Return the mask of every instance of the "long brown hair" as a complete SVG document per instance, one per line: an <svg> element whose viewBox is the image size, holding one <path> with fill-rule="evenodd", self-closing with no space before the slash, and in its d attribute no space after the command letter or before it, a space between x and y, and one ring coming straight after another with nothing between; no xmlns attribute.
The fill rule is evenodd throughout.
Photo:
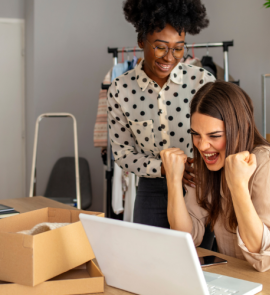
<svg viewBox="0 0 270 295"><path fill-rule="evenodd" d="M225 124L226 136L226 157L233 154L243 151L247 151L251 152L256 146L265 145L270 146L270 145L260 134L255 125L253 113L253 105L249 96L239 87L232 83L220 81L207 83L196 93L191 102L191 117L196 112L222 120ZM225 179L225 172L223 168L218 171L209 171L197 148L193 144L194 156L194 168L196 177L198 183L196 187L196 196L198 204L208 212L208 218L206 223L210 224L212 231L219 215L221 214L224 220L225 227L229 230L235 231L237 225L237 221L232 201L230 192ZM220 187L221 183L225 201L224 206L222 206L221 201Z"/></svg>

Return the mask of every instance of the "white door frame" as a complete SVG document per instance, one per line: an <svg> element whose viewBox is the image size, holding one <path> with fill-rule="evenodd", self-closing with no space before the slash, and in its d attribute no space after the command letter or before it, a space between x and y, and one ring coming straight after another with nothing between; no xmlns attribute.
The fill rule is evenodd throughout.
<svg viewBox="0 0 270 295"><path fill-rule="evenodd" d="M22 83L21 87L22 91L21 95L22 99L21 103L22 109L22 120L21 124L22 140L22 172L21 170L22 175L23 183L21 195L23 196L27 196L26 191L26 146L25 133L26 135L25 128L25 23L24 19L2 18L0 18L0 24L18 24L20 25L22 34L21 35L22 52L21 53L23 58L22 59L22 71L21 76L22 78L21 83Z"/></svg>

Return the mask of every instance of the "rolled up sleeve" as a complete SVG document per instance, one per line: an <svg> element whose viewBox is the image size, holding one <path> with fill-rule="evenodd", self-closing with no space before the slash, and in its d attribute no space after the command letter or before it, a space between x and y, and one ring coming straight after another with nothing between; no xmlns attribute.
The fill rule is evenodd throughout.
<svg viewBox="0 0 270 295"><path fill-rule="evenodd" d="M255 153L257 160L257 168L255 173L251 180L250 187L251 198L256 211L263 224L263 232L261 248L259 253L253 253L248 250L241 237L237 227L237 241L240 248L246 260L257 270L261 272L266 271L270 269L270 207L270 154L269 150L265 148Z"/></svg>
<svg viewBox="0 0 270 295"><path fill-rule="evenodd" d="M195 189L191 187L187 187L187 192L184 199L185 199L185 203L190 216L192 220L193 226L192 233L191 233L194 243L196 247L200 245L203 239L203 238L205 231L205 225L206 219L208 215L207 211L199 206L196 199L196 193Z"/></svg>
<svg viewBox="0 0 270 295"><path fill-rule="evenodd" d="M262 272L266 271L270 269L270 232L267 226L264 223L263 228L263 233L262 244L261 249L259 253L253 253L248 250L241 238L239 232L238 227L237 230L237 238L238 246L240 247L245 258L255 269L261 272Z"/></svg>

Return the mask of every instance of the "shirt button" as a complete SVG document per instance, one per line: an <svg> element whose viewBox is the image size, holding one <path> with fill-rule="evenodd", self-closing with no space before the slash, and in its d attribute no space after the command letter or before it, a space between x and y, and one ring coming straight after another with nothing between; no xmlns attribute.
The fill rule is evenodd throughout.
<svg viewBox="0 0 270 295"><path fill-rule="evenodd" d="M166 131L163 131L164 134L166 134Z"/></svg>
<svg viewBox="0 0 270 295"><path fill-rule="evenodd" d="M164 144L168 143L167 142L164 138L163 143Z"/></svg>

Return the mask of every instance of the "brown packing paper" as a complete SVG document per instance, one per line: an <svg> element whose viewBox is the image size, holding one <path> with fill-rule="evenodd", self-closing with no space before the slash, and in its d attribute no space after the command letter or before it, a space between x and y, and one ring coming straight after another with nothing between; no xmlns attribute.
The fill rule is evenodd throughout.
<svg viewBox="0 0 270 295"><path fill-rule="evenodd" d="M30 286L35 286L54 277L91 260L95 257L79 218L80 213L89 214L104 217L103 213L92 212L79 210L73 210L53 208L45 208L10 217L0 221L0 280ZM37 224L43 222L50 222L71 223L71 224L61 228L31 236L17 233L19 231L30 229Z"/></svg>
<svg viewBox="0 0 270 295"><path fill-rule="evenodd" d="M84 294L104 292L104 276L94 262L90 261L83 267L73 269L54 278L50 280L33 287L29 286L25 286L17 284L0 281L0 294L17 295L57 295Z"/></svg>

